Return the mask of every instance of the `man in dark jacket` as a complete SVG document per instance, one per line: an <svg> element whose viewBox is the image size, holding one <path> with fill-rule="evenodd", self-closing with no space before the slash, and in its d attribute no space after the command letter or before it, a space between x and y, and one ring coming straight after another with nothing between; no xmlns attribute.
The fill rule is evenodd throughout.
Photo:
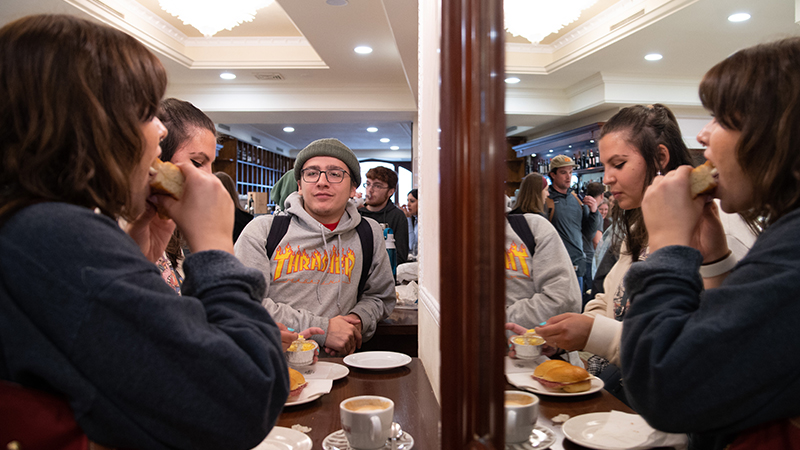
<svg viewBox="0 0 800 450"><path fill-rule="evenodd" d="M393 230L398 265L406 262L408 257L408 223L404 212L390 200L396 189L398 178L397 174L388 168L379 166L369 170L366 175L368 181L363 185L366 189L366 200L365 207L360 208L359 212L362 216L371 218L380 223L385 223Z"/></svg>
<svg viewBox="0 0 800 450"><path fill-rule="evenodd" d="M599 227L602 218L597 209L598 204L595 198L588 196L581 201L570 188L572 173L575 165L572 159L564 155L558 155L551 160L550 173L552 183L549 189L549 197L546 202L548 217L558 232L566 248L576 272L582 292L584 292L582 280L585 270L585 254L583 250L583 236L594 234Z"/></svg>

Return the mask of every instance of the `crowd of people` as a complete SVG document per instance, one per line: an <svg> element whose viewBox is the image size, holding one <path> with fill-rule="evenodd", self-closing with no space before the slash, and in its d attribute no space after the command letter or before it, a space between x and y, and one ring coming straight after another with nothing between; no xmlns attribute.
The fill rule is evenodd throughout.
<svg viewBox="0 0 800 450"><path fill-rule="evenodd" d="M28 419L32 403L72 412L59 423L104 445L125 448L253 448L274 425L290 390L284 351L301 333L330 355L349 355L374 335L378 322L391 315L397 297L382 223L394 231L398 264L418 258L418 190L410 191L402 208L393 203L398 174L381 166L366 172L366 194L359 203L360 163L351 149L336 139L319 139L305 147L273 193L279 213L252 218L242 207L232 179L224 173L212 173L216 139L214 123L190 102L164 98L168 78L160 61L137 40L111 27L67 15L22 17L0 29L0 359L0 404L5 417L19 417L14 432L38 435L54 426ZM714 193L692 198L688 187L692 161L674 114L663 104L624 107L604 124L598 144L605 177L581 198L570 187L574 162L563 154L550 160L551 186L538 172L526 176L506 221L505 262L507 328L517 330L533 329L546 340L548 356L580 350L590 371L657 429L691 434L692 449L790 448L800 441L800 363L793 356L800 263L795 231L800 225L800 38L790 38L738 51L712 68L701 81L699 98L714 117L697 137L718 172ZM174 163L186 178L181 198L151 191L151 167L157 158ZM758 237L735 247L721 218L736 213Z"/></svg>

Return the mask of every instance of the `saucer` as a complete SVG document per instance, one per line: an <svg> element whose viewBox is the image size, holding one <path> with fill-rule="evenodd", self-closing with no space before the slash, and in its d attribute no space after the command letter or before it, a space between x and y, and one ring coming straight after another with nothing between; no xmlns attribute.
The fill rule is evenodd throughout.
<svg viewBox="0 0 800 450"><path fill-rule="evenodd" d="M324 450L351 450L343 430L339 430L325 437L322 446ZM414 444L414 439L410 434L404 431L401 437L397 439L394 449L399 450L410 450ZM390 438L385 445L377 450L392 450L392 443Z"/></svg>
<svg viewBox="0 0 800 450"><path fill-rule="evenodd" d="M556 437L553 431L548 427L537 425L532 432L527 442L511 444L506 444L506 450L521 450L546 449L556 443Z"/></svg>

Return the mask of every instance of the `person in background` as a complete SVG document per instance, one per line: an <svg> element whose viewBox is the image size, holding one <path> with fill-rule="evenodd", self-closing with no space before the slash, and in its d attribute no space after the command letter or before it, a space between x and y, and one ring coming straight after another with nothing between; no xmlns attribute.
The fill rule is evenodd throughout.
<svg viewBox="0 0 800 450"><path fill-rule="evenodd" d="M407 196L407 205L403 205L401 209L402 209L407 218L409 233L409 260L413 261L417 259L418 251L418 189L412 189Z"/></svg>
<svg viewBox="0 0 800 450"><path fill-rule="evenodd" d="M611 219L609 215L609 209L610 205L608 200L603 200L601 204L598 206L598 210L600 213L603 219L601 235L608 227L611 223Z"/></svg>
<svg viewBox="0 0 800 450"><path fill-rule="evenodd" d="M544 326L537 327L536 331L552 346L570 351L583 350L592 354L587 370L604 380L608 391L625 402L619 371L620 358L619 353L620 337L628 305L629 297L622 284L623 277L632 266L648 257L648 235L641 214L642 197L657 173L665 173L692 162L691 156L683 140L676 118L666 106L657 104L648 106L638 105L624 108L608 120L602 128L599 143L600 160L604 167L604 182L617 199L614 240L622 243L619 259L604 280L604 294L597 294L585 307L583 314L563 314L549 318Z"/></svg>
<svg viewBox="0 0 800 450"><path fill-rule="evenodd" d="M800 38L795 37L740 50L708 70L700 83L699 97L713 119L698 133L697 140L706 147L704 156L718 168L718 185L711 195L691 199L689 187L690 166L656 178L644 197L641 210L649 235L651 254L648 260L631 268L625 284L631 300L622 334L622 370L631 404L654 427L668 431L691 433L692 449L797 449L800 438L800 361L796 356L800 343L796 320L800 315L800 239L800 107ZM722 211L739 214L760 234L749 252L739 260L729 249L712 197L718 198Z"/></svg>
<svg viewBox="0 0 800 450"><path fill-rule="evenodd" d="M244 210L241 204L238 191L236 189L234 181L229 175L224 172L215 172L214 174L222 183L230 195L235 207L233 238L234 243L235 243L245 226L253 219L253 215Z"/></svg>
<svg viewBox="0 0 800 450"><path fill-rule="evenodd" d="M264 289L262 274L241 264L232 253L233 205L217 178L184 159L176 163L185 176L185 192L180 200L150 193L150 166L161 153L159 143L168 133L156 114L167 85L167 74L159 59L134 38L108 26L66 15L39 15L15 20L0 29L0 278L0 407L3 417L20 420L18 424L2 423L1 432L26 443L25 429L38 436L56 432L42 405L68 405L75 418L59 417L61 427L107 447L153 449L251 449L264 439L280 415L289 391L289 377L277 325L259 303ZM186 276L181 297L164 283L154 262L162 255L177 223L193 252L184 263ZM30 394L45 401L10 412L13 403L6 398ZM117 223L122 216L130 224L126 234ZM172 219L160 218L157 209Z"/></svg>
<svg viewBox="0 0 800 450"><path fill-rule="evenodd" d="M161 143L162 152L161 157L162 161L179 162L188 162L206 173L212 173L212 164L216 156L216 131L213 121L191 103L173 98L162 100L157 116L167 129L169 133ZM164 255L157 263L165 281L179 293L184 275L182 265L185 258L185 243L179 227L171 238Z"/></svg>
<svg viewBox="0 0 800 450"><path fill-rule="evenodd" d="M275 212L284 211L285 209L285 202L290 194L297 191L298 187L294 173L294 169L289 169L279 180L273 187L271 194L272 200L275 204Z"/></svg>
<svg viewBox="0 0 800 450"><path fill-rule="evenodd" d="M268 288L261 302L274 319L296 330L319 326L326 334L312 337L329 354L348 355L374 335L378 322L391 314L396 301L394 281L382 230L374 220L363 218L350 200L360 180L360 168L356 155L337 139L321 139L311 143L298 154L293 173L297 179L298 191L288 196L285 213L258 216L246 226L235 245L236 256L245 264L261 271ZM359 287L366 256L359 227L365 227L373 245L372 262L366 268L368 272L363 291ZM287 227L270 256L266 247L274 223L282 220L289 220Z"/></svg>
<svg viewBox="0 0 800 450"><path fill-rule="evenodd" d="M543 216L543 186L544 178L538 173L534 172L526 176L521 182L515 207L510 213L506 222L505 261L506 291L506 320L528 329L533 327L555 315L570 312L581 312L581 296L570 258L558 234L552 224ZM528 228L527 234L532 241L527 242L515 228L511 221L523 217L516 225Z"/></svg>
<svg viewBox="0 0 800 450"><path fill-rule="evenodd" d="M544 210L544 193L548 183L540 173L532 172L522 179L516 201L513 208L508 214L538 214L546 218Z"/></svg>
<svg viewBox="0 0 800 450"><path fill-rule="evenodd" d="M589 293L593 280L592 275L593 261L596 247L602 236L602 213L600 213L600 221L597 222L597 226L594 230L589 229L583 235L583 251L586 256L584 274L584 280L583 305L590 300ZM601 205L603 201L603 195L605 188L602 183L596 182L591 182L586 185L586 195L584 198L584 203L587 197L593 197L597 205Z"/></svg>
<svg viewBox="0 0 800 450"><path fill-rule="evenodd" d="M396 189L398 177L395 172L385 167L379 166L369 170L366 175L367 181L364 185L366 192L366 204L358 210L361 215L373 219L379 223L387 224L393 231L398 265L405 263L408 258L408 224L405 213L390 200Z"/></svg>
<svg viewBox="0 0 800 450"><path fill-rule="evenodd" d="M583 279L585 272L585 254L583 250L583 235L592 235L599 226L601 219L597 209L597 203L595 198L588 196L581 201L570 186L573 168L577 166L572 159L565 155L559 155L551 159L549 175L552 181L546 203L546 212L547 216L558 232L570 256L581 291L583 293Z"/></svg>

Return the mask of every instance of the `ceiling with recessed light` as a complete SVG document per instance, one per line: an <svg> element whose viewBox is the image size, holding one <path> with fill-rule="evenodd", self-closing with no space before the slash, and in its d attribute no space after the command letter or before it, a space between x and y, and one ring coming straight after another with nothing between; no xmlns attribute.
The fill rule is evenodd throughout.
<svg viewBox="0 0 800 450"><path fill-rule="evenodd" d="M0 24L31 13L68 13L106 22L139 38L160 57L170 73L168 94L192 102L242 140L259 139L262 146L291 156L314 139L335 136L354 149L360 158L410 160L417 106L417 0L279 0L259 11L254 20L208 37L158 8L158 0L3 0L0 10ZM506 77L518 77L520 83L505 85L508 134L533 138L603 120L624 105L663 102L685 117L704 117L696 92L701 75L712 65L737 49L783 36L800 34L793 0L599 0L576 21L536 44L506 33ZM727 17L744 11L752 16L744 22L730 22ZM370 54L358 54L353 50L360 45L373 48ZM663 56L659 61L647 61L644 56L655 52ZM224 71L237 75L232 81L219 78ZM367 127L378 127L378 132L366 132ZM289 125L295 132L283 131Z"/></svg>

